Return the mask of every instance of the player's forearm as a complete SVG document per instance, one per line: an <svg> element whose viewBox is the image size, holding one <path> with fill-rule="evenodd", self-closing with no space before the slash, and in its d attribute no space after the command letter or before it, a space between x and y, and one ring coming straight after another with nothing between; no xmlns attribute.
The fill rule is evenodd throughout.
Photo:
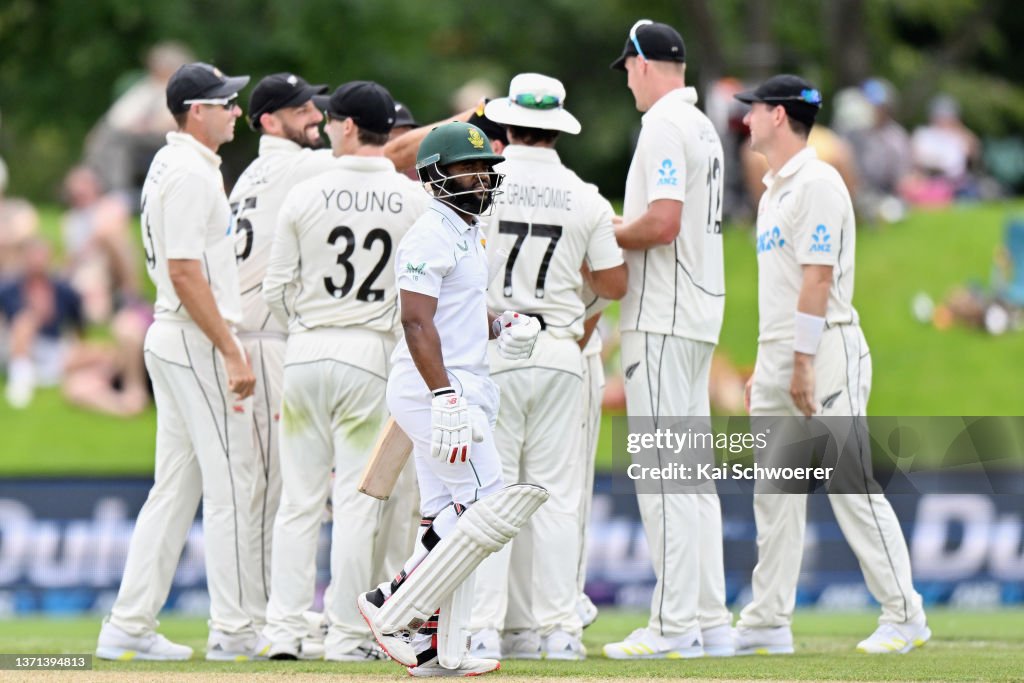
<svg viewBox="0 0 1024 683"><path fill-rule="evenodd" d="M804 265L802 271L803 281L798 297L797 309L794 322L795 329L794 348L795 364L801 365L813 362L814 355L824 329L829 294L832 284L832 266Z"/></svg>
<svg viewBox="0 0 1024 683"><path fill-rule="evenodd" d="M616 221L615 234L619 246L624 249L642 250L670 244L674 241L680 232L682 218L681 214L682 202L662 199L654 201L640 217L630 222Z"/></svg>
<svg viewBox="0 0 1024 683"><path fill-rule="evenodd" d="M168 262L170 278L179 299L193 321L221 353L226 356L240 353L234 337L227 323L221 315L211 289L203 274L198 260L185 260L173 259Z"/></svg>
<svg viewBox="0 0 1024 683"><path fill-rule="evenodd" d="M802 313L822 317L826 315L828 299L833 280L832 266L816 265L803 265L802 270L802 283L798 298L797 310Z"/></svg>
<svg viewBox="0 0 1024 683"><path fill-rule="evenodd" d="M598 313L585 320L584 325L584 333L578 343L581 350L585 348L597 328L602 313Z"/></svg>
<svg viewBox="0 0 1024 683"><path fill-rule="evenodd" d="M432 391L449 385L450 381L445 370L440 339L437 330L432 321L408 320L403 318L402 323L407 345L414 363L428 387Z"/></svg>
<svg viewBox="0 0 1024 683"><path fill-rule="evenodd" d="M586 272L587 283L592 291L601 298L611 300L618 300L625 296L628 284L627 265L623 263L615 267L599 270Z"/></svg>

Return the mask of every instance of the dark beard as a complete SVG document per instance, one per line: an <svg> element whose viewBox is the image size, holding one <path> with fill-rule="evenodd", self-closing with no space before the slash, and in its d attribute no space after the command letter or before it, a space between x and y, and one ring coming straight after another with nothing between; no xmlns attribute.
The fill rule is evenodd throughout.
<svg viewBox="0 0 1024 683"><path fill-rule="evenodd" d="M324 145L324 141L323 136L318 137L315 142L311 142L305 134L305 130L296 130L285 125L283 132L285 138L295 143L301 147L309 149L321 149Z"/></svg>

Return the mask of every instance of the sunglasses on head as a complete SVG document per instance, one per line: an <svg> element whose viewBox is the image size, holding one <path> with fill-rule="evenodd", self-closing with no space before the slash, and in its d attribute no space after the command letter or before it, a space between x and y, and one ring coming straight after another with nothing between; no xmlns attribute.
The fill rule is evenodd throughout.
<svg viewBox="0 0 1024 683"><path fill-rule="evenodd" d="M530 93L522 93L515 96L512 100L518 105L527 108L544 110L557 108L561 106L561 100L557 97L553 95L545 95L538 97L534 94Z"/></svg>
<svg viewBox="0 0 1024 683"><path fill-rule="evenodd" d="M646 19L640 19L630 28L629 37L635 48L639 57L645 61L648 61L640 45L637 35L637 31L641 26L650 25L654 23L652 20Z"/></svg>
<svg viewBox="0 0 1024 683"><path fill-rule="evenodd" d="M232 110L237 106L239 106L236 100L237 95L226 98L194 99L186 100L183 102L185 105L200 104L211 106L218 106L228 111Z"/></svg>

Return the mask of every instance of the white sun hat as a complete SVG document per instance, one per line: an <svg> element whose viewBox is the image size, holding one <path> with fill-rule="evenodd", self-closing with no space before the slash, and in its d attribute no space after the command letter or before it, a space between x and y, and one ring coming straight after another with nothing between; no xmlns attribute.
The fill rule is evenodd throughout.
<svg viewBox="0 0 1024 683"><path fill-rule="evenodd" d="M530 128L560 131L571 134L578 134L582 126L575 117L563 108L566 93L563 84L558 79L535 73L523 73L514 77L510 84L508 97L494 99L487 103L484 114L487 118L499 124Z"/></svg>

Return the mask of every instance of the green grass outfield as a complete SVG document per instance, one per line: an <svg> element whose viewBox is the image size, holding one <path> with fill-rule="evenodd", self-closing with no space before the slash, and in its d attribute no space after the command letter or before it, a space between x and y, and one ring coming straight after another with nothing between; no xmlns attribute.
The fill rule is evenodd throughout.
<svg viewBox="0 0 1024 683"><path fill-rule="evenodd" d="M875 681L1007 681L1024 679L1024 610L975 613L933 610L928 614L934 638L925 648L906 655L870 656L854 652L855 644L874 629L876 615L863 612L849 613L798 612L795 621L795 656L624 662L605 659L600 653L601 644L621 638L646 621L642 614L605 610L593 626L585 631L585 642L593 656L581 663L505 662L496 678L654 679L659 678ZM201 674L231 674L234 681L255 673L293 678L290 674L337 674L339 678L409 679L403 670L391 662L363 665L316 662L272 662L249 664L221 664L196 660L185 663L114 663L95 661L99 672L134 672L137 680L156 672L175 672L202 679ZM65 620L51 619L23 619L0 622L0 653L88 653L94 650L99 624L98 618ZM191 645L200 657L205 646L206 624L201 619L164 619L160 631L173 640Z"/></svg>
<svg viewBox="0 0 1024 683"><path fill-rule="evenodd" d="M959 328L942 331L915 321L910 314L910 299L921 290L940 301L951 288L974 279L988 282L996 246L1001 243L1003 227L1008 215L1024 215L1024 203L955 206L940 212L916 212L903 224L859 231L855 301L872 351L874 383L868 413L876 415L1024 415L1024 393L1021 389L1020 368L1024 353L1024 332L994 338L979 331ZM121 420L90 414L65 406L56 390L40 391L29 411L13 412L0 400L0 476L37 475L143 475L151 473L155 420L153 410L138 418ZM752 367L756 351L756 258L752 231L733 227L724 233L727 288L727 301L720 347L740 367ZM56 234L58 214L53 209L42 212L45 233ZM610 464L610 439L603 439L598 463Z"/></svg>

